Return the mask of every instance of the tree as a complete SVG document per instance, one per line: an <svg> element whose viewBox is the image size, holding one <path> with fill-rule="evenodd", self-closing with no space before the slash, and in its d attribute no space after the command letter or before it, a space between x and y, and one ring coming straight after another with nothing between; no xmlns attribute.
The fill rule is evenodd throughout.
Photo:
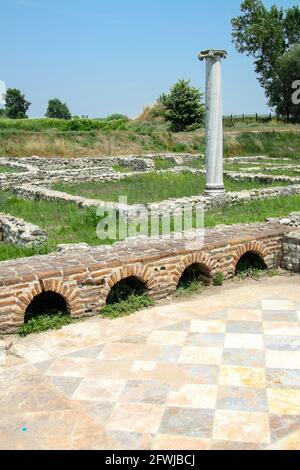
<svg viewBox="0 0 300 470"><path fill-rule="evenodd" d="M272 103L270 99L274 94L274 88L275 82L278 77L280 60L285 52L295 43L300 43L300 8L297 6L285 10L274 5L268 10L261 0L244 0L241 5L241 10L242 14L232 19L233 33L233 41L238 52L243 53L254 58L255 69L258 75L258 79L265 92L270 104Z"/></svg>
<svg viewBox="0 0 300 470"><path fill-rule="evenodd" d="M205 108L203 101L203 95L198 89L191 86L190 81L180 80L172 87L169 94L162 94L159 98L158 102L163 107L165 119L171 123L171 129L176 132L187 130L190 126L198 127L204 122Z"/></svg>
<svg viewBox="0 0 300 470"><path fill-rule="evenodd" d="M46 115L46 117L55 119L62 119L69 120L73 117L72 116L66 103L62 103L58 98L53 99L49 100Z"/></svg>
<svg viewBox="0 0 300 470"><path fill-rule="evenodd" d="M26 100L24 94L22 94L20 90L8 88L6 92L5 97L5 113L6 117L13 119L23 119L27 118L27 112L31 104L30 102Z"/></svg>
<svg viewBox="0 0 300 470"><path fill-rule="evenodd" d="M300 122L300 104L294 103L293 100L293 92L294 94L293 84L300 80L300 45L294 45L280 58L278 66L278 76L274 83L270 97L270 102L272 106L276 108L278 115L285 117L287 122L291 121L294 122Z"/></svg>

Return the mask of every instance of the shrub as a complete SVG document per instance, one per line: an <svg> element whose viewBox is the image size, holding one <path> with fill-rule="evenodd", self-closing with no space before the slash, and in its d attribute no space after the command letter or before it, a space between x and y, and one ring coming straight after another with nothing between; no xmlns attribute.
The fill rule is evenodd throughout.
<svg viewBox="0 0 300 470"><path fill-rule="evenodd" d="M31 318L25 323L21 326L18 332L19 336L24 337L32 333L38 333L52 329L52 330L56 330L60 329L65 325L71 324L74 320L67 314L63 312L56 312L56 313L45 315L41 315L35 316Z"/></svg>
<svg viewBox="0 0 300 470"><path fill-rule="evenodd" d="M215 276L213 281L215 286L222 286L224 282L225 278L223 273L222 272L218 272Z"/></svg>
<svg viewBox="0 0 300 470"><path fill-rule="evenodd" d="M140 295L132 295L128 296L126 300L122 300L117 303L115 303L108 305L102 309L101 314L110 319L115 319L121 317L128 316L133 313L143 309L154 305L154 301L151 299L147 293Z"/></svg>
<svg viewBox="0 0 300 470"><path fill-rule="evenodd" d="M203 102L203 94L197 89L190 85L190 81L180 80L172 87L169 94L162 94L159 99L159 104L163 107L165 119L170 122L171 128L174 132L185 131L191 126L202 125L204 121L205 108Z"/></svg>

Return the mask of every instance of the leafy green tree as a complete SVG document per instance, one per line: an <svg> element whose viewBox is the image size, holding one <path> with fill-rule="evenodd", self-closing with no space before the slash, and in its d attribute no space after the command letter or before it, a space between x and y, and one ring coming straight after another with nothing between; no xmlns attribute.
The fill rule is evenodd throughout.
<svg viewBox="0 0 300 470"><path fill-rule="evenodd" d="M69 120L73 117L72 116L66 103L62 103L59 99L56 98L49 100L46 115L46 117L56 119L62 119Z"/></svg>
<svg viewBox="0 0 300 470"><path fill-rule="evenodd" d="M270 104L272 104L271 96L274 96L274 90L275 82L278 77L280 60L285 52L294 44L300 42L300 8L297 6L285 10L274 5L268 10L261 0L244 0L241 5L241 15L232 19L233 33L233 41L238 52L243 53L254 58L255 69L258 75L259 82L264 89Z"/></svg>
<svg viewBox="0 0 300 470"><path fill-rule="evenodd" d="M270 97L270 102L272 106L276 108L278 115L285 117L287 122L300 122L300 104L294 103L293 96L294 93L293 84L300 80L300 45L295 45L290 48L290 50L283 55L279 61L278 68L278 76L274 83Z"/></svg>
<svg viewBox="0 0 300 470"><path fill-rule="evenodd" d="M190 81L180 80L172 87L169 94L162 94L159 98L158 102L163 107L165 119L171 123L171 129L176 132L187 130L193 128L199 127L204 123L205 108L203 101L203 94L197 88L190 86Z"/></svg>
<svg viewBox="0 0 300 470"><path fill-rule="evenodd" d="M31 104L30 102L25 99L25 95L21 93L21 91L17 89L13 89L9 88L6 92L5 97L5 113L6 117L13 119L24 119L28 117L26 114Z"/></svg>

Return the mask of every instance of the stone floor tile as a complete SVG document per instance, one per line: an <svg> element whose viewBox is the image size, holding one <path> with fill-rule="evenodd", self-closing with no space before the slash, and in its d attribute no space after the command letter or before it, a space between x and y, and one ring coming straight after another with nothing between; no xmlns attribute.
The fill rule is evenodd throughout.
<svg viewBox="0 0 300 470"><path fill-rule="evenodd" d="M105 378L101 379L87 378L82 380L80 384L74 393L72 397L75 400L80 400L102 402L115 402L118 398L125 385L125 380L114 380Z"/></svg>
<svg viewBox="0 0 300 470"><path fill-rule="evenodd" d="M296 370L300 370L300 351L277 351L268 350L266 353L266 364L267 368L292 369Z"/></svg>
<svg viewBox="0 0 300 470"><path fill-rule="evenodd" d="M99 355L104 346L104 344L101 345L89 348L80 349L67 355L67 356L71 357L75 357L90 358L96 359Z"/></svg>
<svg viewBox="0 0 300 470"><path fill-rule="evenodd" d="M185 345L187 346L208 347L224 347L225 335L224 333L189 333L187 337Z"/></svg>
<svg viewBox="0 0 300 470"><path fill-rule="evenodd" d="M162 383L157 381L137 380L131 380L127 381L118 399L118 403L138 403L161 404L165 404L170 389L170 385Z"/></svg>
<svg viewBox="0 0 300 470"><path fill-rule="evenodd" d="M269 388L281 388L300 389L300 370L286 369L270 369L266 368L266 386Z"/></svg>
<svg viewBox="0 0 300 470"><path fill-rule="evenodd" d="M226 327L226 332L229 333L241 333L249 335L250 334L261 334L263 333L262 322L248 321L228 321Z"/></svg>
<svg viewBox="0 0 300 470"><path fill-rule="evenodd" d="M191 326L190 331L193 333L225 333L226 329L226 321L224 320L192 320L191 322Z"/></svg>
<svg viewBox="0 0 300 470"><path fill-rule="evenodd" d="M285 312L281 311L264 311L263 314L263 321L266 322L298 322L298 318L297 313L296 311L289 311Z"/></svg>
<svg viewBox="0 0 300 470"><path fill-rule="evenodd" d="M188 332L190 329L190 321L185 321L183 322L179 322L172 325L169 325L160 329L160 330L165 331L163 330L172 331L179 331Z"/></svg>
<svg viewBox="0 0 300 470"><path fill-rule="evenodd" d="M261 350L237 349L224 349L223 353L222 364L225 365L241 366L246 367L265 367L265 351Z"/></svg>
<svg viewBox="0 0 300 470"><path fill-rule="evenodd" d="M173 407L182 407L204 409L214 409L216 405L218 387L214 385L188 384L181 387L177 390L171 391L170 392L166 400L166 405Z"/></svg>
<svg viewBox="0 0 300 470"><path fill-rule="evenodd" d="M274 415L270 414L270 421L271 441L274 442L296 431L300 430L300 415Z"/></svg>
<svg viewBox="0 0 300 470"><path fill-rule="evenodd" d="M223 349L219 347L204 347L189 346L182 348L181 353L179 359L179 363L190 364L199 364L216 365L220 365L223 353Z"/></svg>
<svg viewBox="0 0 300 470"><path fill-rule="evenodd" d="M73 377L51 377L50 379L53 384L54 385L69 398L71 398L73 394L79 385L82 379L81 378Z"/></svg>
<svg viewBox="0 0 300 470"><path fill-rule="evenodd" d="M295 351L300 351L300 336L266 336L264 337L265 347L266 349L270 350Z"/></svg>
<svg viewBox="0 0 300 470"><path fill-rule="evenodd" d="M145 344L144 348L136 359L144 361L154 361L168 363L177 363L182 349L178 346L170 345L163 345Z"/></svg>
<svg viewBox="0 0 300 470"><path fill-rule="evenodd" d="M261 309L239 308L231 308L229 309L228 310L228 321L246 321L261 322L262 320L262 313Z"/></svg>
<svg viewBox="0 0 300 470"><path fill-rule="evenodd" d="M264 310L279 311L281 310L286 311L291 310L295 310L295 304L294 302L289 300L271 299L267 299L262 301L262 309Z"/></svg>
<svg viewBox="0 0 300 470"><path fill-rule="evenodd" d="M221 441L241 442L259 444L270 444L270 434L268 414L266 413L261 413L234 411L217 410L215 415L213 435L213 439Z"/></svg>
<svg viewBox="0 0 300 470"><path fill-rule="evenodd" d="M162 345L175 345L180 346L184 345L187 336L187 332L181 331L172 331L154 330L156 331L152 331L148 338L147 343L148 344L161 346Z"/></svg>
<svg viewBox="0 0 300 470"><path fill-rule="evenodd" d="M227 451L231 450L232 451L250 451L257 450L258 446L256 443L250 443L235 441L226 441L212 440L211 450L218 451L223 451L221 450Z"/></svg>
<svg viewBox="0 0 300 470"><path fill-rule="evenodd" d="M214 418L214 410L203 410L192 408L168 407L165 412L159 429L159 434L165 434L178 435L208 439L210 439L212 435L213 422Z"/></svg>
<svg viewBox="0 0 300 470"><path fill-rule="evenodd" d="M267 391L269 406L270 413L276 415L295 415L300 416L300 390L286 389L281 388L279 389L268 389Z"/></svg>
<svg viewBox="0 0 300 470"><path fill-rule="evenodd" d="M158 451L163 450L170 451L174 450L178 451L191 450L195 451L200 450L211 450L211 439L203 439L188 437L180 435L181 436L163 434L159 434L155 437L152 449Z"/></svg>
<svg viewBox="0 0 300 470"><path fill-rule="evenodd" d="M270 336L300 336L300 327L298 323L284 322L268 322L264 321L263 324L264 331L264 335Z"/></svg>
<svg viewBox="0 0 300 470"><path fill-rule="evenodd" d="M57 376L68 377L85 377L93 366L95 362L95 360L87 358L62 357L61 357L58 357L46 371L46 376L52 376L59 377Z"/></svg>
<svg viewBox="0 0 300 470"><path fill-rule="evenodd" d="M263 350L264 348L263 335L255 334L230 333L226 333L225 340L225 348L234 349L248 349L252 350L254 349L259 350Z"/></svg>
<svg viewBox="0 0 300 470"><path fill-rule="evenodd" d="M267 397L266 390L262 388L238 387L219 386L218 391L218 397L217 401L216 408L222 410L233 410L251 412L251 411L258 412L268 412L268 402Z"/></svg>
<svg viewBox="0 0 300 470"><path fill-rule="evenodd" d="M233 386L239 386L255 388L265 388L265 370L262 368L256 368L232 366L221 366L219 382L220 385Z"/></svg>
<svg viewBox="0 0 300 470"><path fill-rule="evenodd" d="M98 357L99 360L111 360L109 361L116 360L134 360L140 354L144 347L144 344L120 343L115 343L107 343L102 350Z"/></svg>
<svg viewBox="0 0 300 470"><path fill-rule="evenodd" d="M158 431L164 412L165 406L149 404L137 404L117 403L111 415L106 427L109 430L118 431L148 433L155 433Z"/></svg>

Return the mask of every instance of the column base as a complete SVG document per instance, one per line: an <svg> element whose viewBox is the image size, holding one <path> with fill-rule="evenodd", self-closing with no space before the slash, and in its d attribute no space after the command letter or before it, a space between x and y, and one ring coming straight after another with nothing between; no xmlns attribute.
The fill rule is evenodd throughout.
<svg viewBox="0 0 300 470"><path fill-rule="evenodd" d="M205 190L204 195L209 196L213 196L224 195L225 193L225 189L223 185L221 186L206 186Z"/></svg>

